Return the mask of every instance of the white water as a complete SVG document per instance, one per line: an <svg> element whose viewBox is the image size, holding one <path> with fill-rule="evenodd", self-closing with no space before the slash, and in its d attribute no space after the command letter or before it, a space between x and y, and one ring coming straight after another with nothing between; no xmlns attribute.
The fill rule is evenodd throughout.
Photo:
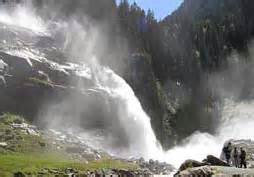
<svg viewBox="0 0 254 177"><path fill-rule="evenodd" d="M224 101L224 106L222 111L222 115L220 125L217 130L217 134L214 136L204 133L196 133L188 138L186 141L186 144L180 147L176 147L166 152L165 151L166 158L165 160L173 164L177 167L184 161L187 159L191 159L200 160L204 159L208 155L214 155L218 157L220 156L221 150L226 140L233 139L253 139L254 135L254 128L253 130L254 122L254 101L244 102L235 102L229 98Z"/></svg>
<svg viewBox="0 0 254 177"><path fill-rule="evenodd" d="M97 64L93 68L93 72L95 81L98 88L96 89L106 91L109 96L115 100L118 104L117 113L119 121L122 126L122 130L127 136L130 145L127 152L122 151L121 154L116 154L123 156L135 156L143 157L147 159L156 157L156 152L161 151L161 147L157 141L154 133L151 126L150 119L143 109L140 103L132 89L127 83L124 79L119 76L110 69L109 68L100 66Z"/></svg>
<svg viewBox="0 0 254 177"><path fill-rule="evenodd" d="M45 24L40 17L36 16L35 12L29 7L29 5L23 6L25 5L19 5L16 7L8 7L8 5L1 5L0 8L0 22L9 25L11 25L23 28L28 29L36 33L40 33L44 34L48 31L46 31L47 28Z"/></svg>
<svg viewBox="0 0 254 177"><path fill-rule="evenodd" d="M224 141L233 138L237 139L242 138L246 139L253 138L254 132L254 122L253 118L254 112L254 101L250 102L244 102L238 103L231 100L225 100L220 127L218 127L217 134L214 136L204 133L196 133L192 135L187 139L185 144L179 147L175 147L167 152L163 152L160 145L157 142L151 126L150 119L144 111L139 101L130 86L123 79L108 68L96 64L91 67L94 81L97 87L95 89L104 91L113 98L115 99L118 104L118 118L122 125L122 129L130 142L130 146L128 147L128 151L123 151L115 149L116 154L121 154L125 156L142 156L147 158L151 158L169 162L177 167L186 159L191 159L202 160L206 155L211 154L219 156ZM11 14L1 11L0 16L0 22L10 25L14 25L29 29L35 32L45 32L46 28L38 17L32 15L24 8L20 9ZM112 149L109 151L113 152Z"/></svg>
<svg viewBox="0 0 254 177"><path fill-rule="evenodd" d="M140 103L132 89L123 79L108 68L103 67L96 64L96 67L93 67L93 72L98 88L96 89L106 91L111 97L118 101L118 106L119 114L118 118L123 126L122 132L123 130L128 137L131 145L127 151L121 151L115 154L126 157L129 156L150 158L168 162L178 168L186 159L203 160L208 155L213 155L220 157L222 147L225 142L230 139L253 139L254 133L254 118L253 120L254 112L254 101L244 102L235 102L231 99L226 99L225 98L221 115L220 125L217 129L216 135L211 135L207 133L203 133L197 132L186 139L184 144L180 146L177 146L167 151L163 151L160 144L156 140L154 133L151 126L150 119L144 111Z"/></svg>

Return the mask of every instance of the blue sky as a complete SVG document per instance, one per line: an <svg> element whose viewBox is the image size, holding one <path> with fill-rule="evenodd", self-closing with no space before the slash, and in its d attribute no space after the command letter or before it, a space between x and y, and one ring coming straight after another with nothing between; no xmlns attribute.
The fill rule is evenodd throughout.
<svg viewBox="0 0 254 177"><path fill-rule="evenodd" d="M155 17L159 20L163 19L165 17L170 14L179 7L179 5L184 1L182 0L129 0L130 4L131 3L135 2L144 9L146 10L151 9L154 11L155 15ZM121 0L117 0L118 2Z"/></svg>

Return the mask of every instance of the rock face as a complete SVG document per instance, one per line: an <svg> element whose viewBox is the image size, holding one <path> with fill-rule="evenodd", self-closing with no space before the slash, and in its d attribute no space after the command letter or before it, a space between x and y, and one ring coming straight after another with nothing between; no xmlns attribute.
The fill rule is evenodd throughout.
<svg viewBox="0 0 254 177"><path fill-rule="evenodd" d="M145 55L140 53L136 53L131 56L129 64L130 72L127 77L127 79L132 87L135 93L138 97L144 109L148 114L151 118L151 122L154 130L157 136L157 138L165 147L169 147L173 145L175 132L172 128L173 112L170 108L169 104L170 104L164 91L160 83L156 78L152 67L151 58L149 55Z"/></svg>
<svg viewBox="0 0 254 177"><path fill-rule="evenodd" d="M83 102L83 107L89 98L91 101L90 108L91 110L98 97L103 97L100 94L91 90L86 90L93 86L89 73L84 72L80 74L80 66L76 64L65 63L64 54L56 45L53 39L45 35L37 34L32 31L21 28L16 28L4 24L0 24L0 34L1 38L0 45L0 107L0 112L11 112L23 115L31 120L35 120L45 107L45 105L53 105L62 103L66 98L70 100L69 97L79 98L77 102ZM24 45L20 45L19 41L22 41ZM80 110L82 104L79 104ZM60 53L63 55L56 55ZM10 44L12 46L6 46ZM95 117L97 111L95 111Z"/></svg>
<svg viewBox="0 0 254 177"><path fill-rule="evenodd" d="M181 83L180 87L189 90L188 95L185 95L188 99L186 103L178 109L175 117L176 123L174 127L178 135L183 137L188 136L197 130L213 132L216 123L217 111L209 101L216 102L220 101L215 94L213 96L213 91L210 85L203 84L207 79L211 73L227 68L232 61L232 57L226 57L235 51L248 55L248 44L253 37L254 26L251 22L254 18L254 13L249 9L253 9L254 5L253 1L249 0L245 0L241 1L237 0L185 0L179 8L171 15L165 18L161 23L163 30L163 48L164 52L161 58L157 58L154 62L156 65L155 73L163 82L167 83L171 80ZM246 85L240 94L249 99L249 90L254 87L250 87ZM168 92L177 96L178 90L169 87ZM178 99L182 98L178 95Z"/></svg>

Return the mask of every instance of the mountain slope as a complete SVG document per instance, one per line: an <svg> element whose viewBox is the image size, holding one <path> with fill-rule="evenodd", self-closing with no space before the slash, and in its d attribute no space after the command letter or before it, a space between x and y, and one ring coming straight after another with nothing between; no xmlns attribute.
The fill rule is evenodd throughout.
<svg viewBox="0 0 254 177"><path fill-rule="evenodd" d="M175 127L179 135L187 136L195 130L208 131L214 130L219 111L212 107L212 111L207 111L214 102L219 101L218 95L214 94L214 89L206 82L215 73L226 70L233 61L233 59L229 57L232 52L236 51L243 54L248 58L248 48L254 34L254 25L253 27L254 14L251 10L254 6L253 1L247 0L237 1L239 0L216 0L212 1L206 0L185 0L181 6L171 15L165 18L160 24L162 31L161 35L163 36L161 58L153 58L154 70L157 76L161 79L165 86L173 82L180 82L181 84L177 89L190 90L184 95L188 95L184 101L177 114ZM177 95L178 91L169 86L170 89L166 91L172 95L176 95L174 99L181 99ZM192 122L189 127L183 126L189 124L190 120Z"/></svg>

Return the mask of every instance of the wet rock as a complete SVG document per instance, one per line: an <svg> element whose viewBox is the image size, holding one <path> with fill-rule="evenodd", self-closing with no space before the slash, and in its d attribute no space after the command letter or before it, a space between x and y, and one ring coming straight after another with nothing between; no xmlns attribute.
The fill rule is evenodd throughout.
<svg viewBox="0 0 254 177"><path fill-rule="evenodd" d="M212 166L223 166L228 167L229 165L225 162L214 156L210 155L208 155L206 159L205 159L201 162L193 160L186 160L180 167L178 171L177 175L181 174L182 171L188 171L185 173L189 173L189 175L198 175L196 174L203 175L210 175L211 170L208 168L197 168L197 167ZM189 169L196 169L194 170L187 170Z"/></svg>
<svg viewBox="0 0 254 177"><path fill-rule="evenodd" d="M46 74L46 73L42 71L39 71L35 74L37 74L35 77L41 80L43 80L47 82L53 82L49 79L51 78L47 75L49 74Z"/></svg>
<svg viewBox="0 0 254 177"><path fill-rule="evenodd" d="M4 77L5 76L0 75L0 89L2 87L6 87L6 81Z"/></svg>
<svg viewBox="0 0 254 177"><path fill-rule="evenodd" d="M18 129L22 130L28 134L30 135L34 135L39 136L39 132L36 126L30 125L26 123L22 122L23 123L12 123L11 125L13 129Z"/></svg>
<svg viewBox="0 0 254 177"><path fill-rule="evenodd" d="M173 170L174 172L174 167L171 165L164 162L155 161L151 159L147 162L142 158L139 159L135 161L134 159L134 161L140 166L142 174L148 174L167 175L171 173Z"/></svg>
<svg viewBox="0 0 254 177"><path fill-rule="evenodd" d="M229 166L227 163L214 156L210 155L208 155L206 159L203 160L203 164L204 163L208 165L217 166Z"/></svg>
<svg viewBox="0 0 254 177"><path fill-rule="evenodd" d="M0 52L0 56L1 56L3 61L8 64L10 68L13 68L10 70L10 74L12 74L17 78L24 78L30 75L33 71L33 65L30 59L7 54L8 53Z"/></svg>
<svg viewBox="0 0 254 177"><path fill-rule="evenodd" d="M1 58L0 61L0 73L4 73L8 66L8 64L6 64Z"/></svg>
<svg viewBox="0 0 254 177"><path fill-rule="evenodd" d="M211 167L207 166L203 166L203 167L190 168L183 171L179 172L178 173L173 176L175 177L210 177L214 174Z"/></svg>
<svg viewBox="0 0 254 177"><path fill-rule="evenodd" d="M206 164L198 161L192 160L187 160L180 166L179 171L183 171L189 168L198 167L204 166Z"/></svg>

